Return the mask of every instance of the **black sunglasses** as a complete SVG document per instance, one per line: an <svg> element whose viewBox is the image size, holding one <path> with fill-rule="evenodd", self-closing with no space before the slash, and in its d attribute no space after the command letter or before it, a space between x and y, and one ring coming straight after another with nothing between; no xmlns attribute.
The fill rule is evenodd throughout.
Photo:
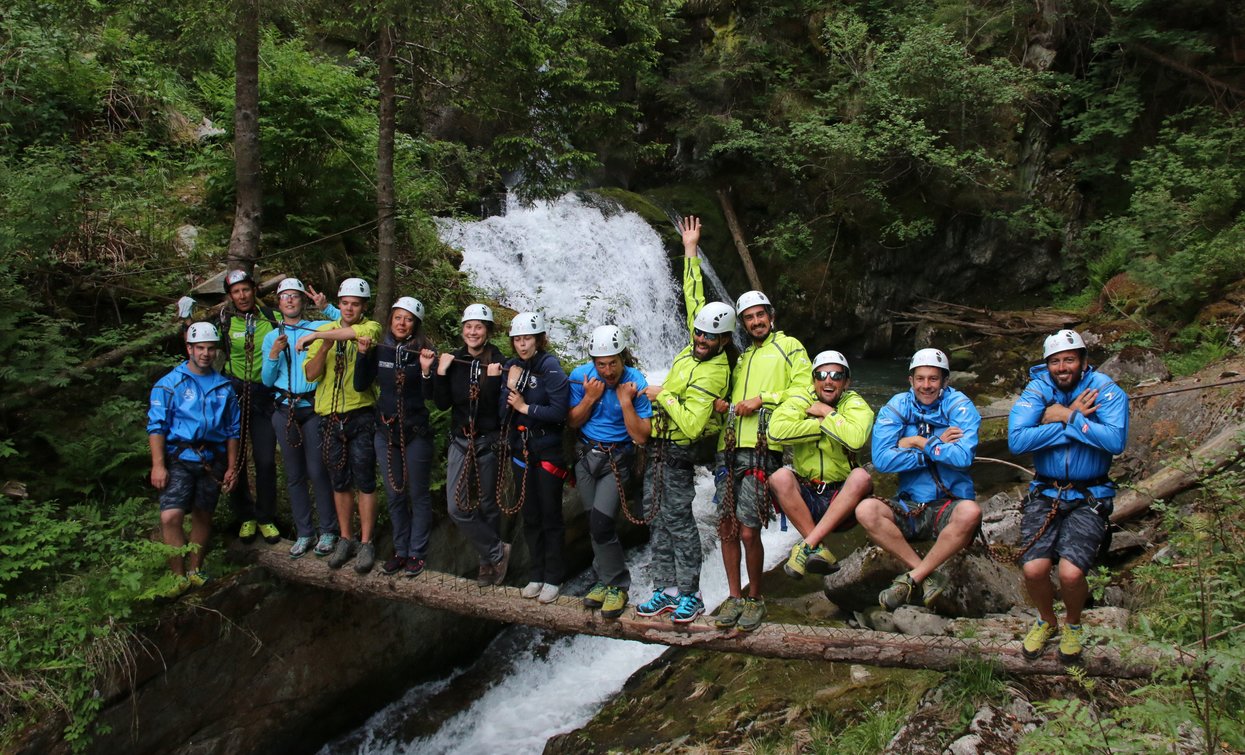
<svg viewBox="0 0 1245 755"><path fill-rule="evenodd" d="M815 370L813 372L813 376L816 380L821 381L828 379L839 381L848 377L848 372L844 371L827 371Z"/></svg>
<svg viewBox="0 0 1245 755"><path fill-rule="evenodd" d="M708 333L695 327L694 334L696 337L711 341L716 341L720 340L722 334L714 333Z"/></svg>

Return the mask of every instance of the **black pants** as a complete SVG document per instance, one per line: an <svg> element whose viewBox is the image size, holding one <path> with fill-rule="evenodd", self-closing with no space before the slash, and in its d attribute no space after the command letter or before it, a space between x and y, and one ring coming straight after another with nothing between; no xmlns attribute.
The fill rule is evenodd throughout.
<svg viewBox="0 0 1245 755"><path fill-rule="evenodd" d="M528 455L526 478L524 469L514 464L514 479L525 487L523 514L524 533L530 556L529 581L561 585L565 577L564 556L565 526L562 511L564 479L544 468L541 461L547 461L559 468L564 468L560 443L541 449L532 449Z"/></svg>
<svg viewBox="0 0 1245 755"><path fill-rule="evenodd" d="M255 497L251 496L247 458L239 459L239 472L236 483L229 496L231 507L241 521L257 520L261 524L275 522L277 486L276 451L276 436L271 421L274 408L272 390L261 383L245 381L231 377L230 381L238 395L239 403L243 404L245 392L249 392L250 411L243 421L247 425L248 445L256 470Z"/></svg>

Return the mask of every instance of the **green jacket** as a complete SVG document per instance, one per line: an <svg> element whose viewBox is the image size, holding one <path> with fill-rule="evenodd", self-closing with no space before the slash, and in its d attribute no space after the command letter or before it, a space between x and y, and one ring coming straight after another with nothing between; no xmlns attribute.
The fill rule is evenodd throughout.
<svg viewBox="0 0 1245 755"><path fill-rule="evenodd" d="M713 411L714 399L726 397L730 374L729 362L724 351L704 361L699 361L693 357L693 344L689 343L676 357L672 366L653 405L666 415L665 432L654 432L655 436L684 446L704 436L716 432L720 423ZM699 257L684 257L683 287L690 339L694 326L695 316L705 304Z"/></svg>
<svg viewBox="0 0 1245 755"><path fill-rule="evenodd" d="M222 309L220 317L222 345L226 357L222 371L225 375L258 383L262 383L262 371L264 356L262 345L266 336L278 327L279 313L266 306L256 302L253 312L244 315L233 310L232 305ZM252 345L249 361L245 346L249 331Z"/></svg>
<svg viewBox="0 0 1245 755"><path fill-rule="evenodd" d="M793 465L798 476L811 480L836 483L844 481L854 465L850 458L868 442L874 420L874 412L859 394L850 390L844 392L834 410L824 418L820 419L808 415L806 411L817 399L812 387L808 386L804 391L787 399L774 413L768 425L768 436L773 443L790 446L793 453Z"/></svg>
<svg viewBox="0 0 1245 755"><path fill-rule="evenodd" d="M763 402L762 410L772 412L789 397L806 390L811 380L812 366L806 351L799 341L778 331L769 334L760 346L750 345L739 358L733 373L730 403L734 405L760 395ZM736 449L756 448L760 412L745 417L735 416ZM719 440L718 451L725 448L725 427Z"/></svg>

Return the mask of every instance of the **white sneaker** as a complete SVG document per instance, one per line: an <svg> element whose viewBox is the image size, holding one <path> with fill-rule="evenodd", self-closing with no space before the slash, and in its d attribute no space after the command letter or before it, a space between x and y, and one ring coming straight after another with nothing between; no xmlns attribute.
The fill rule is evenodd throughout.
<svg viewBox="0 0 1245 755"><path fill-rule="evenodd" d="M560 593L560 585L548 584L544 584L539 594L538 602L542 604L549 604L555 602Z"/></svg>
<svg viewBox="0 0 1245 755"><path fill-rule="evenodd" d="M523 598L532 599L537 597L542 594L543 583L533 581L524 586L521 591L521 595Z"/></svg>

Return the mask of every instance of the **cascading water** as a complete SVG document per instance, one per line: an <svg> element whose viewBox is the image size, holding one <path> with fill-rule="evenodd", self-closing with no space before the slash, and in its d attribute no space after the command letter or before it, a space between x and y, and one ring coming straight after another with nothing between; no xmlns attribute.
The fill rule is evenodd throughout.
<svg viewBox="0 0 1245 755"><path fill-rule="evenodd" d="M569 355L583 354L588 334L596 324L615 323L631 333L633 351L651 382L659 382L688 337L678 300L680 295L658 236L637 214L622 212L609 215L571 195L554 202L524 208L511 201L506 215L472 223L443 221L441 239L464 250L463 266L477 286L512 308L543 310L551 327L551 338ZM419 685L356 731L324 746L324 753L539 753L550 737L582 727L634 672L666 651L664 646L586 636L556 637L523 626L504 631L464 677L485 676L484 690L468 692L475 702L436 719L434 734L407 721L426 705L437 710L436 696L454 685L454 679ZM716 544L712 476L700 469L694 506L705 547L702 592L707 608L714 609L728 594L724 570ZM633 581L632 602L644 601L652 587L647 572L649 555L646 547L628 554ZM772 527L764 532L768 569L783 561L797 534ZM567 594L579 594L587 584L567 584Z"/></svg>

